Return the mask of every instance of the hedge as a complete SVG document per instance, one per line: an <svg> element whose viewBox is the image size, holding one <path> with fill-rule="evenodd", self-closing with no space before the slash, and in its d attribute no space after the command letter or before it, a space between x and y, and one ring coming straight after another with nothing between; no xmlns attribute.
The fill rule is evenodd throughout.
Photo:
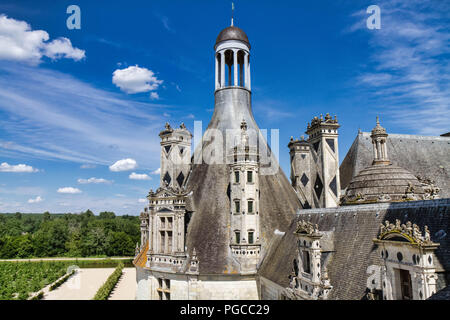
<svg viewBox="0 0 450 320"><path fill-rule="evenodd" d="M75 270L71 270L73 271L62 278L52 285L50 286L49 291L51 291L57 288L62 285L62 284L68 280L68 278L72 276L75 272Z"/></svg>
<svg viewBox="0 0 450 320"><path fill-rule="evenodd" d="M124 263L120 262L114 271L108 278L104 284L102 286L97 292L93 299L94 300L107 300L122 275L122 271L124 267Z"/></svg>

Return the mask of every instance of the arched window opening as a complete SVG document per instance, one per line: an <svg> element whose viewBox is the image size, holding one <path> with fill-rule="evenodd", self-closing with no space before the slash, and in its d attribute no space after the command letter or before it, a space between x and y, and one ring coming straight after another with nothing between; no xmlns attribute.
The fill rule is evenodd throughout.
<svg viewBox="0 0 450 320"><path fill-rule="evenodd" d="M223 86L224 85L221 80L222 78L221 58L221 54L219 53L217 54L216 55L216 63L217 69L216 67L217 72L217 76L216 74L217 80L215 81L219 84L218 85L219 88Z"/></svg>
<svg viewBox="0 0 450 320"><path fill-rule="evenodd" d="M239 69L238 75L239 79L238 84L239 86L244 87L245 76L244 63L245 55L244 51L240 50L239 52L238 50L238 57L237 57Z"/></svg>
<svg viewBox="0 0 450 320"><path fill-rule="evenodd" d="M228 50L226 51L225 52L225 63L228 68L228 72L225 72L226 79L225 83L229 86L232 86L232 79L234 59L232 50Z"/></svg>

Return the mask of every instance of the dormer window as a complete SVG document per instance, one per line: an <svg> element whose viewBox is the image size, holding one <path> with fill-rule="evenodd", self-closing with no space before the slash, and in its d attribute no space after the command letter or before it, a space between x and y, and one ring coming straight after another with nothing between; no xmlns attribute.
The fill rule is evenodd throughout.
<svg viewBox="0 0 450 320"><path fill-rule="evenodd" d="M424 227L423 235L418 225L413 224L409 221L403 224L397 219L394 224L387 221L381 225L379 236L372 241L378 246L379 254L384 263L380 266L381 270L380 285L368 289L379 291L384 300L424 300L436 293L437 287L437 276L434 261L436 260L434 252L440 244L431 241L431 233L427 226ZM421 281L415 282L415 279L426 279L426 281Z"/></svg>
<svg viewBox="0 0 450 320"><path fill-rule="evenodd" d="M318 230L318 226L306 221L301 220L297 224L297 229L295 233L297 238L298 262L294 260L294 269L295 273L291 280L291 292L302 299L327 299L329 293L332 288L328 279L326 267L322 265L321 259L322 253L320 241L324 234ZM297 271L300 266L301 270Z"/></svg>

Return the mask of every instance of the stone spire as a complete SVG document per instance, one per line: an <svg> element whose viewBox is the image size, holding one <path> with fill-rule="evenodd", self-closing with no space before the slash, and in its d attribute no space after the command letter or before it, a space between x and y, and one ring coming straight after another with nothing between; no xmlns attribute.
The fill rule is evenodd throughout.
<svg viewBox="0 0 450 320"><path fill-rule="evenodd" d="M371 135L373 147L373 153L374 157L373 164L384 165L389 165L390 163L387 153L387 148L386 143L388 135L386 132L386 129L381 126L379 121L379 117L377 115L376 126L371 130Z"/></svg>

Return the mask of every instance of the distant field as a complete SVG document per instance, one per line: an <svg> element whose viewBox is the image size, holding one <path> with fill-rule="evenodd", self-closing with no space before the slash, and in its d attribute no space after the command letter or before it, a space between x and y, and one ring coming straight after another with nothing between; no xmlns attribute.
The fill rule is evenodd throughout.
<svg viewBox="0 0 450 320"><path fill-rule="evenodd" d="M55 281L66 273L68 267L75 265L81 268L104 268L115 267L121 261L127 266L132 266L132 259L122 260L103 259L99 260L91 260L81 259L79 260L42 261L0 262L0 300L24 300L28 298L32 292L36 292Z"/></svg>

